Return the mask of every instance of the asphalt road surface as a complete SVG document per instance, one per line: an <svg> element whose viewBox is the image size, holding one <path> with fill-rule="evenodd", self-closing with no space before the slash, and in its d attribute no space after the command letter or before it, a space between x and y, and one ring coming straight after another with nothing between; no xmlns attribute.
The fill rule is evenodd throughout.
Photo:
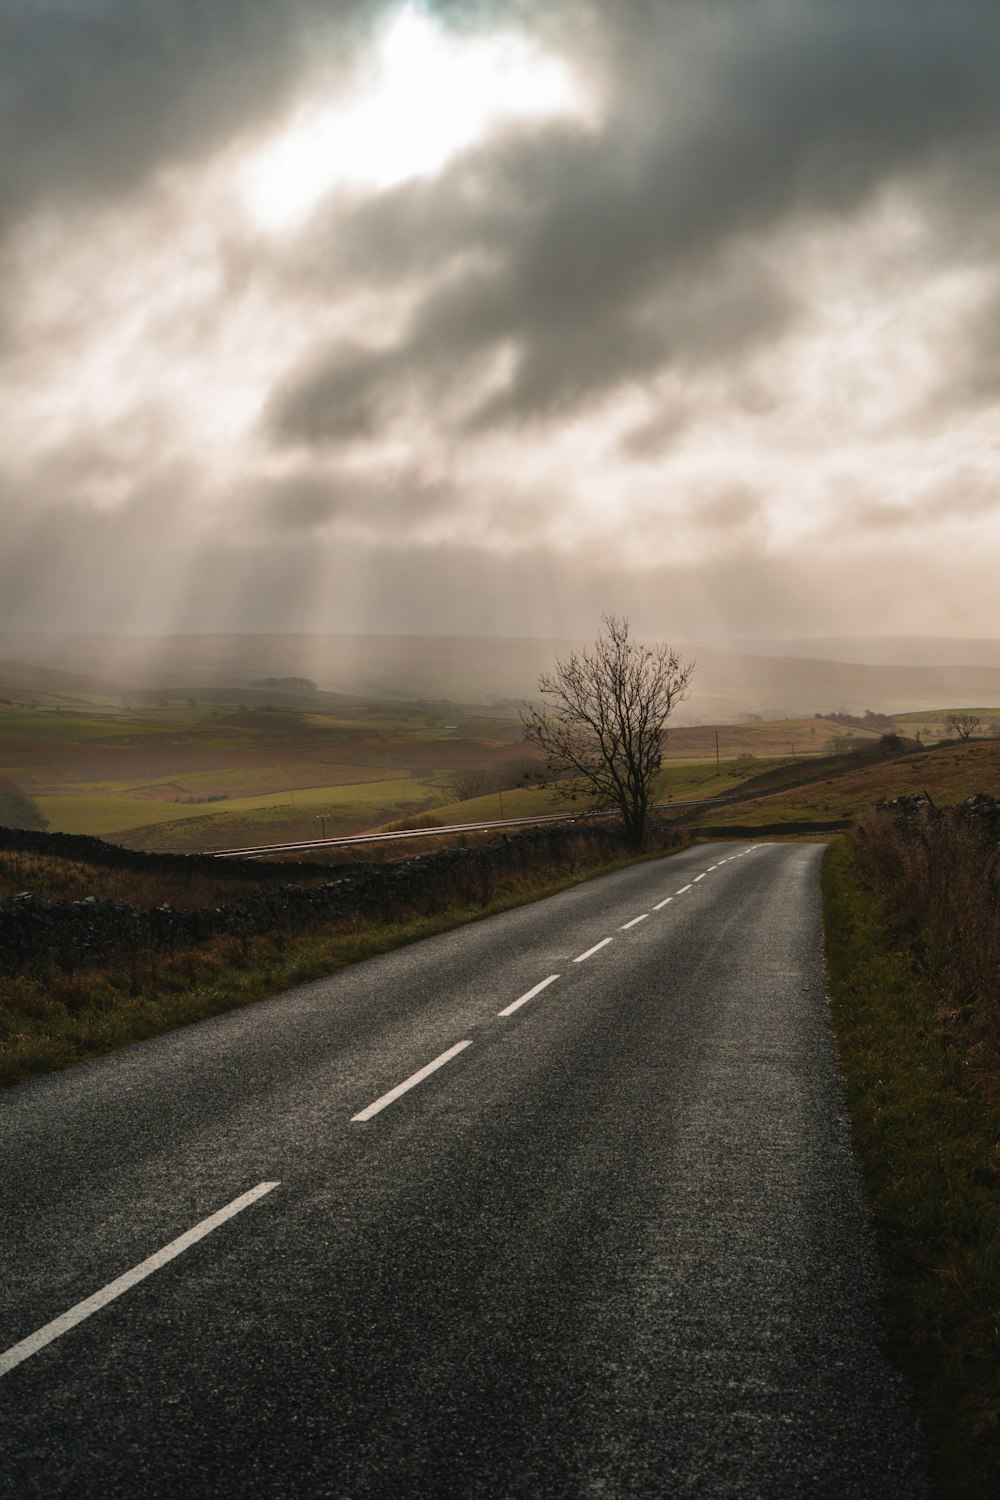
<svg viewBox="0 0 1000 1500"><path fill-rule="evenodd" d="M900 1382L880 1352L880 1315L872 1246L828 1029L820 952L819 845L728 844L691 848L385 956L272 1000L4 1093L0 1297L0 1493L5 1497L491 1497L725 1497L893 1500L925 1493L918 1441Z"/></svg>

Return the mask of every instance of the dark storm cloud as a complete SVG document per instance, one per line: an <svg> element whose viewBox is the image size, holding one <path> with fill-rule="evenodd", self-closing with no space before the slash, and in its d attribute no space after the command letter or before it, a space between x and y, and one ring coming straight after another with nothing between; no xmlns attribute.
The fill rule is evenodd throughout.
<svg viewBox="0 0 1000 1500"><path fill-rule="evenodd" d="M696 501L693 509L698 525L707 532L715 532L721 535L744 534L748 528L755 526L759 528L764 512L763 498L759 490L747 484L732 484L715 490Z"/></svg>
<svg viewBox="0 0 1000 1500"><path fill-rule="evenodd" d="M911 531L927 524L972 523L1000 513L1000 499L992 472L964 464L943 479L927 484L916 493L908 496L906 504L891 504L879 499L858 499L845 508L849 528L857 527L862 535L869 537L876 531Z"/></svg>
<svg viewBox="0 0 1000 1500"><path fill-rule="evenodd" d="M619 442L619 453L628 462L659 464L680 442L689 428L697 420L697 410L693 400L676 397L667 403L661 402L654 416L629 430Z"/></svg>
<svg viewBox="0 0 1000 1500"><path fill-rule="evenodd" d="M258 125L290 97L304 72L321 54L328 76L336 77L352 47L384 4L377 0L339 0L335 8L316 0L19 0L2 0L0 22L0 227L38 203L112 196L130 189L160 167L199 157L250 125Z"/></svg>
<svg viewBox="0 0 1000 1500"><path fill-rule="evenodd" d="M251 486L248 493L242 493L238 506L244 527L256 524L263 536L309 536L340 522L368 522L373 529L391 525L412 524L460 509L461 497L452 485L409 469L389 470L377 477L337 474L327 476L308 472Z"/></svg>
<svg viewBox="0 0 1000 1500"><path fill-rule="evenodd" d="M938 375L933 388L920 407L920 415L936 423L950 423L957 417L972 416L1000 401L1000 281L992 274L992 288L972 310L963 314L943 342ZM1000 250L998 246L993 252L994 257Z"/></svg>
<svg viewBox="0 0 1000 1500"><path fill-rule="evenodd" d="M793 326L799 309L793 289L781 283L756 250L720 246L699 263L679 257L676 262L610 230L599 209L590 222L555 230L514 203L504 227L495 200L484 214L454 208L450 216L431 215L429 260L448 254L442 222L455 226L452 253L469 261L423 299L401 343L378 351L357 343L321 351L274 397L270 417L273 432L295 441L330 443L367 437L417 388L434 399L462 387L470 368L499 349L513 351L513 372L507 383L466 417L462 425L472 431L512 421L545 420L572 412L624 382L642 380L675 362L690 367L728 363L760 343L780 337ZM563 137L548 166L551 192L537 194L545 216L568 179L567 164L572 159L584 201L589 159L596 146ZM372 232L373 264L380 262L374 245L400 247L408 236L391 222L391 208L385 202L372 210L372 224L346 228L346 256L364 258L357 241ZM398 195L411 244L411 272L423 256L412 216L420 195L410 188ZM402 276L405 264L396 248L387 253ZM538 151L522 141L513 154ZM526 174L510 169L510 180L524 182ZM565 254L558 249L559 233L565 233ZM507 228L507 255L499 254Z"/></svg>
<svg viewBox="0 0 1000 1500"><path fill-rule="evenodd" d="M185 539L194 537L199 493L197 476L189 466L163 465L155 475L134 484L126 500L113 508L95 507L86 496L90 477L104 474L109 462L100 452L80 456L80 471L66 491L38 504L39 475L27 487L0 475L0 511L3 517L4 545L0 553L0 623L31 629L50 629L84 623L112 629L114 621L129 622L130 628L147 629L169 591L167 583L180 577ZM45 473L45 481L54 484L58 476L58 463Z"/></svg>
<svg viewBox="0 0 1000 1500"><path fill-rule="evenodd" d="M893 535L889 546L868 556L804 553L780 560L751 541L737 551L720 550L706 560L653 566L640 572L594 555L572 558L533 544L509 558L458 543L426 545L345 538L332 548L317 547L309 531L276 529L266 544L251 544L230 522L202 532L194 548L183 549L168 488L160 486L120 512L97 514L85 507L64 504L42 511L2 496L14 546L0 550L0 629L138 630L325 630L492 634L504 629L519 635L593 637L601 608L629 615L639 635L651 639L693 639L745 632L749 621L759 633L786 634L807 619L813 631L831 632L847 618L866 632L891 631L904 623L885 586L887 571L906 563L907 594L925 625L927 598L950 598L950 565L939 552L908 549L906 538ZM968 590L988 596L994 571L993 558L971 558L964 571Z"/></svg>
<svg viewBox="0 0 1000 1500"><path fill-rule="evenodd" d="M522 129L467 157L438 182L406 186L337 223L311 247L313 269L324 260L331 284L348 277L370 285L435 273L434 283L397 346L329 350L292 375L269 409L270 430L282 441L333 443L366 435L418 381L431 405L502 348L513 353L509 380L471 419L477 426L563 414L672 364L728 359L782 336L795 324L796 297L764 263L768 238L788 225L851 215L889 181L916 183L948 162L956 175L978 176L1000 144L1000 107L994 62L1000 48L1000 10L977 3L829 3L825 0L742 0L738 3L560 7L557 15L589 21L562 34L562 51L599 71L607 105L601 128Z"/></svg>
<svg viewBox="0 0 1000 1500"><path fill-rule="evenodd" d="M378 20L399 6L396 0L199 0L0 0L0 229L40 203L106 198L130 190L161 167L198 159L247 128L256 129L293 98L309 75L334 88L372 37ZM532 9L511 0L496 4L434 2L425 7L457 30L472 30L513 18L524 24Z"/></svg>
<svg viewBox="0 0 1000 1500"><path fill-rule="evenodd" d="M9 304L4 398L15 415L0 553L0 621L38 626L513 631L591 635L598 607L629 615L646 636L727 632L903 628L931 608L941 630L992 598L994 503L986 409L1000 398L1000 299L989 301L1000 244L995 176L1000 154L1000 6L982 0L427 0L423 6L460 31L518 26L572 66L597 103L592 119L518 120L431 176L384 192L339 180L305 225L257 226L241 173L291 106L333 103L391 0L0 0L0 231L44 206L40 227L9 235L0 291ZM557 424L624 394L607 419L576 430L578 453ZM83 209L118 198L124 209L82 242ZM955 411L971 431L963 471L941 426ZM913 379L891 342L912 315ZM797 551L795 519L810 507L814 555ZM929 377L939 380L932 410L919 407ZM891 424L899 458L877 447ZM168 167L170 190L142 193ZM682 462L661 460L684 437ZM481 441L514 429L517 443Z"/></svg>

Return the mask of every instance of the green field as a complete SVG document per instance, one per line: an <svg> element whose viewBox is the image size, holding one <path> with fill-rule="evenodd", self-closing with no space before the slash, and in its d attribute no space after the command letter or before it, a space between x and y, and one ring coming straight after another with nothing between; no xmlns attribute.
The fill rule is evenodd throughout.
<svg viewBox="0 0 1000 1500"><path fill-rule="evenodd" d="M171 698L132 705L104 700L0 705L0 773L31 797L52 830L97 835L140 848L194 850L348 835L437 810L443 821L500 818L527 815L565 808L549 792L523 786L525 753L516 718L454 705L370 704L321 694L318 703L275 707ZM817 753L825 743L827 728L799 721L674 730L656 797L673 800L716 795L769 765L798 742ZM496 790L455 802L455 776L477 773Z"/></svg>
<svg viewBox="0 0 1000 1500"><path fill-rule="evenodd" d="M135 827L136 814L142 815L146 829L169 823L196 823L206 830L248 821L261 824L302 824L301 837L317 836L317 819L325 812L342 821L341 814L366 816L371 810L410 803L425 805L439 800L430 784L410 779L397 778L353 784L323 786L254 796L229 798L217 811L203 812L193 817L189 803L145 801L139 803L130 798L106 793L77 796L39 796L35 802L54 830L102 836Z"/></svg>
<svg viewBox="0 0 1000 1500"><path fill-rule="evenodd" d="M297 706L158 698L131 705L99 698L0 704L0 774L32 800L53 830L97 835L137 847L188 851L356 834L425 813L446 822L520 817L568 809L549 792L524 785L525 753L517 718L452 704L371 704L332 694L319 694ZM654 799L679 803L728 793L782 768L800 781L833 746L872 744L885 727L823 719L792 719L672 728ZM841 758L819 783L744 805L740 820L752 824L845 816L881 796L912 789L928 775L946 801L951 787L965 789L970 775L994 777L976 791L997 785L990 742L947 750L945 762L923 758L860 770ZM914 712L897 720L900 731L932 741L947 730L945 714ZM480 795L455 798L458 777L479 776ZM731 821L732 809L720 809L705 820ZM963 758L972 747L980 756L973 769ZM984 726L997 715L983 709Z"/></svg>
<svg viewBox="0 0 1000 1500"><path fill-rule="evenodd" d="M744 757L738 762L716 763L714 757L710 760L671 760L660 773L654 789L654 800L665 803L710 798L730 793L749 779L786 763L779 759L754 760ZM449 822L508 819L582 810L585 804L572 804L546 788L512 788L441 806L433 811L442 823Z"/></svg>
<svg viewBox="0 0 1000 1500"><path fill-rule="evenodd" d="M52 830L92 834L143 847L188 850L353 833L448 800L448 776L471 767L504 779L503 766L521 755L518 726L491 713L433 706L366 705L348 699L300 708L173 702L130 709L100 705L0 705L0 773L32 799Z"/></svg>

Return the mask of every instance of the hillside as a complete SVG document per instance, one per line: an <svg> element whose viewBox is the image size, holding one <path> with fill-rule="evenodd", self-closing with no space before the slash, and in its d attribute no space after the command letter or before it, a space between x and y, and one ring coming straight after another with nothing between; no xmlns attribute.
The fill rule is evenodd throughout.
<svg viewBox="0 0 1000 1500"><path fill-rule="evenodd" d="M376 700L449 702L498 706L513 716L522 700L536 693L538 675L580 643L567 640L473 636L316 635L175 635L154 637L11 632L0 634L0 659L23 693L34 670L77 675L63 680L68 696L99 678L131 696L145 692L204 694L209 689L230 692L258 702L262 691L250 686L264 678L302 677L314 680L322 690ZM840 709L859 712L867 708L889 713L965 705L1000 707L1000 663L874 664L870 662L825 660L797 655L769 656L680 643L681 651L698 662L691 697L677 710L676 723L726 723L750 714L783 717ZM51 692L57 684L50 676L45 687Z"/></svg>
<svg viewBox="0 0 1000 1500"><path fill-rule="evenodd" d="M737 653L778 657L794 657L837 662L889 666L961 666L1000 667L1000 639L909 636L877 637L849 637L795 637L752 639L739 638L707 641L707 646Z"/></svg>
<svg viewBox="0 0 1000 1500"><path fill-rule="evenodd" d="M702 826L739 824L747 827L813 820L821 821L853 817L880 800L927 791L937 805L955 804L980 791L996 795L1000 786L1000 741L971 741L964 744L944 744L918 753L866 764L851 764L851 757L835 757L816 770L826 772L810 782L756 797L751 786L747 799L699 815L697 821Z"/></svg>

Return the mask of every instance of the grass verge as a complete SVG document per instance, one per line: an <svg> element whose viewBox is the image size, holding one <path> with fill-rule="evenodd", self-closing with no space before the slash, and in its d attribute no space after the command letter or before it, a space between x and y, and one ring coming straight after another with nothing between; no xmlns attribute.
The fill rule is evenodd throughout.
<svg viewBox="0 0 1000 1500"><path fill-rule="evenodd" d="M823 871L826 950L834 1024L858 1152L870 1192L886 1280L893 1354L910 1379L929 1448L933 1496L952 1500L985 1500L1000 1493L1000 1208L997 1118L974 1093L968 1060L941 1018L931 983L918 966L911 939L856 874L848 844L842 839L828 851Z"/></svg>
<svg viewBox="0 0 1000 1500"><path fill-rule="evenodd" d="M329 974L353 963L504 910L533 901L639 861L662 857L679 846L675 838L671 846L640 855L628 854L563 869L544 867L528 877L495 880L490 889L436 912L407 912L391 923L346 919L340 925L318 924L294 934L278 932L244 938L223 937L170 956L147 953L70 974L54 969L41 976L0 977L0 1085L10 1085L276 994L295 985Z"/></svg>

